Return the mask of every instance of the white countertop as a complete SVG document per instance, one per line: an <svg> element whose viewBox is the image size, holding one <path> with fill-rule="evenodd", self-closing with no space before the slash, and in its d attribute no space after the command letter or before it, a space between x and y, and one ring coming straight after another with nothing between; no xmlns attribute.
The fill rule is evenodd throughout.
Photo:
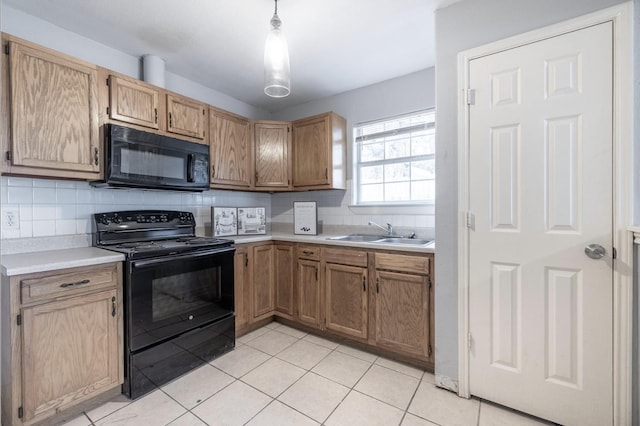
<svg viewBox="0 0 640 426"><path fill-rule="evenodd" d="M365 248L371 249L400 251L426 253L435 253L435 241L426 245L416 245L397 243L385 243L363 242L333 240L329 239L340 235L330 235L326 234L318 235L296 235L284 233L275 233L268 235L232 236L226 236L220 238L233 239L237 244L246 243L252 243L266 241L281 241L303 243Z"/></svg>
<svg viewBox="0 0 640 426"><path fill-rule="evenodd" d="M79 247L66 249L4 255L1 259L1 271L3 275L10 276L85 266L121 261L125 259L123 254L92 247ZM297 235L282 233L275 233L268 235L232 236L223 238L234 240L236 244L270 241L280 241L353 247L372 249L427 253L435 253L435 242L425 245L420 245L362 242L330 240L335 235Z"/></svg>
<svg viewBox="0 0 640 426"><path fill-rule="evenodd" d="M1 257L1 271L3 275L10 276L76 267L94 265L122 261L125 259L123 254L97 248L93 247L82 247L66 249L5 255Z"/></svg>

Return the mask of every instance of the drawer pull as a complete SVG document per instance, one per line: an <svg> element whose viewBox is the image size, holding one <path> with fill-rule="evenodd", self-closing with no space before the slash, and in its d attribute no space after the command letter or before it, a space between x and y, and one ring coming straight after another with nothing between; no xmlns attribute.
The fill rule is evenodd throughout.
<svg viewBox="0 0 640 426"><path fill-rule="evenodd" d="M70 287L87 284L91 282L90 281L89 279L85 279L80 281L74 282L64 283L60 285L61 288L65 288Z"/></svg>
<svg viewBox="0 0 640 426"><path fill-rule="evenodd" d="M303 254L308 255L313 255L314 253L315 252L303 250Z"/></svg>

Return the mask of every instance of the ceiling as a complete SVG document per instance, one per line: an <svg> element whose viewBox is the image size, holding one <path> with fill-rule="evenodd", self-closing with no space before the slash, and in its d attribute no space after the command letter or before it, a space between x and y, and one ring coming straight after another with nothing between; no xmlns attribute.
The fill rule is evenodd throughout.
<svg viewBox="0 0 640 426"><path fill-rule="evenodd" d="M279 0L278 12L289 47L291 66L291 94L285 98L270 98L263 93L263 65L264 45L274 10L274 0L120 0L98 1L74 0L2 0L4 4L136 57L148 54L159 56L166 61L166 70L223 93L253 106L273 111L376 83L434 66L434 10L457 0Z"/></svg>

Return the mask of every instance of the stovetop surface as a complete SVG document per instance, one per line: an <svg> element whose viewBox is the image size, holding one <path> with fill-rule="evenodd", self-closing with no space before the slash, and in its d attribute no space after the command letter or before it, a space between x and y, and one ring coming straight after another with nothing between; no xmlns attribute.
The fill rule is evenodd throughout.
<svg viewBox="0 0 640 426"><path fill-rule="evenodd" d="M195 236L195 218L191 212L148 210L142 211L125 211L93 214L93 245L102 248L122 253L132 259L200 251L233 246L234 241L210 237Z"/></svg>

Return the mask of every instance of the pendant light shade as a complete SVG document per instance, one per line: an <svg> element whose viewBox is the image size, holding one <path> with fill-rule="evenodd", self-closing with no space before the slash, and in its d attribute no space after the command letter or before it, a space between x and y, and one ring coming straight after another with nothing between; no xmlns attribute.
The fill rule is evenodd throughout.
<svg viewBox="0 0 640 426"><path fill-rule="evenodd" d="M264 65L264 91L268 96L275 97L285 97L289 95L290 91L290 68L288 48L287 42L281 29L281 21L277 14L277 0L275 0L275 12L270 22L271 28L265 44Z"/></svg>

